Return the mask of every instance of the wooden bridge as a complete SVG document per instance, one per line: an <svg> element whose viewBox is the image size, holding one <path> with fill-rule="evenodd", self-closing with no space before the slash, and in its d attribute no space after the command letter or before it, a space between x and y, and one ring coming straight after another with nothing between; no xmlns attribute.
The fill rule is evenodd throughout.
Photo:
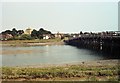
<svg viewBox="0 0 120 83"><path fill-rule="evenodd" d="M118 34L108 34L104 35L98 34L100 35L86 34L88 35L83 34L79 37L70 39L68 40L64 40L65 43L69 45L76 46L76 47L88 49L103 53L105 53L111 55L120 59L120 34L116 33Z"/></svg>

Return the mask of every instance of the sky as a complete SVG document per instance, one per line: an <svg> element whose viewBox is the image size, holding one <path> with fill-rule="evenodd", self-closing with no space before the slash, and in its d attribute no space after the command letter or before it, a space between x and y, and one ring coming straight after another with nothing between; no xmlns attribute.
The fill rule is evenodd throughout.
<svg viewBox="0 0 120 83"><path fill-rule="evenodd" d="M120 1L118 4L118 29L120 32Z"/></svg>
<svg viewBox="0 0 120 83"><path fill-rule="evenodd" d="M21 29L25 30L26 28L30 27L33 29L40 30L38 29L43 28L50 31L56 33L54 32L72 33L76 33L82 31L91 31L95 32L102 31L117 31L118 29L118 2L96 2L87 2L89 1L83 2L43 2L7 2L6 0L2 2L2 31L4 31L8 29L10 29L10 30L15 27L17 30Z"/></svg>

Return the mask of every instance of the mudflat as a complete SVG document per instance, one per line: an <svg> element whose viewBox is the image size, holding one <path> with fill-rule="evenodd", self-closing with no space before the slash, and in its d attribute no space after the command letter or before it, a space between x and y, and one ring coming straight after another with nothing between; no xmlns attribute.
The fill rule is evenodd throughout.
<svg viewBox="0 0 120 83"><path fill-rule="evenodd" d="M51 64L52 65L48 64L37 65L31 66L33 65L25 66L9 67L2 67L2 80L5 81L26 81L24 80L31 81L74 81L72 80L79 81L119 81L120 69L119 60L100 60L98 61L83 62L79 63L63 64L59 65Z"/></svg>

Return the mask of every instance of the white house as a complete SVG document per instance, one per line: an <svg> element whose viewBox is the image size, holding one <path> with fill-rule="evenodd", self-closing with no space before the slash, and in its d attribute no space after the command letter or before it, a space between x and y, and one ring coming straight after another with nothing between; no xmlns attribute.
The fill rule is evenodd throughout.
<svg viewBox="0 0 120 83"><path fill-rule="evenodd" d="M50 35L43 35L43 39L50 39Z"/></svg>

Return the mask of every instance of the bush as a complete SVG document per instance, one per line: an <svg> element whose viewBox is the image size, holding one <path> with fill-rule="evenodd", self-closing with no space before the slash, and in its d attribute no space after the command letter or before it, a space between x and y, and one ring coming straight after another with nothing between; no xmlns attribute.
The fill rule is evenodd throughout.
<svg viewBox="0 0 120 83"><path fill-rule="evenodd" d="M20 35L22 36L18 39L23 40L32 40L33 39L30 35L26 34L22 34L24 35Z"/></svg>

